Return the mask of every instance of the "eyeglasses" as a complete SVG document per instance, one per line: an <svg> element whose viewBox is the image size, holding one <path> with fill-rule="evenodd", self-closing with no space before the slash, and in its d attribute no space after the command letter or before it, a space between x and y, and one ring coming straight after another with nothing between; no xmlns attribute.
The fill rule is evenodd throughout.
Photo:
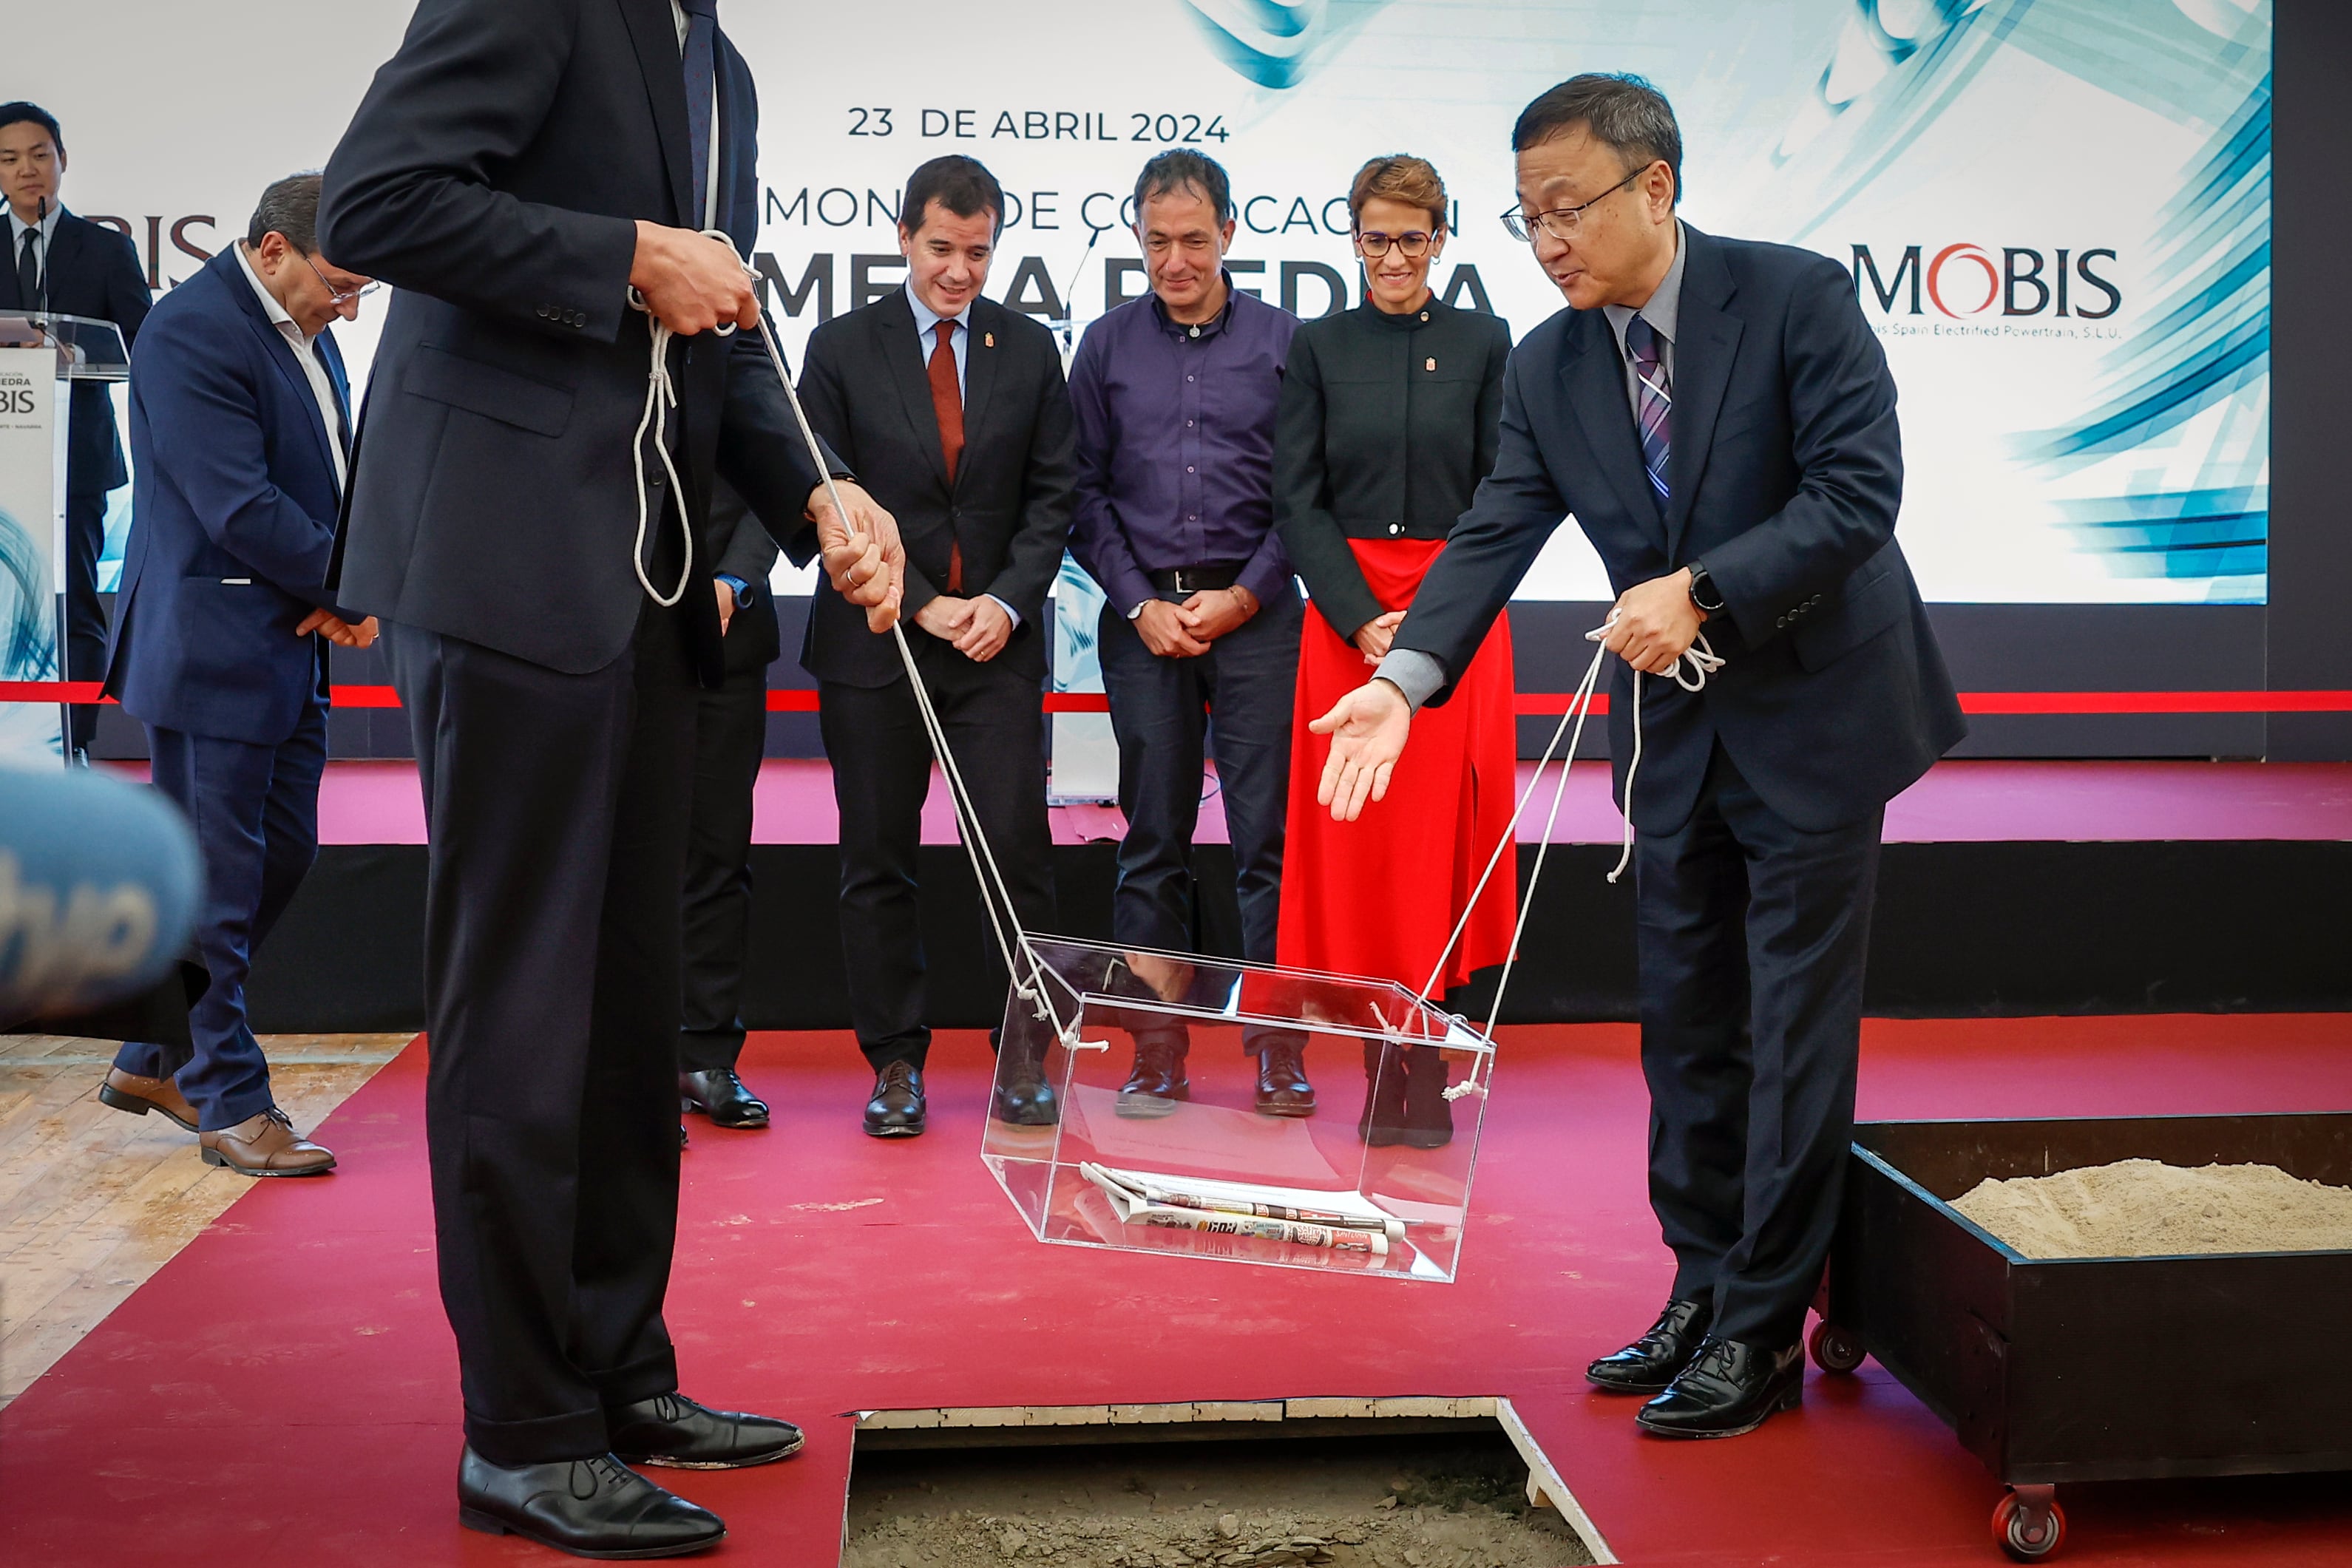
<svg viewBox="0 0 2352 1568"><path fill-rule="evenodd" d="M1375 258L1384 256L1392 246L1405 257L1416 259L1428 253L1434 237L1430 232L1415 230L1393 235L1381 231L1362 231L1355 237L1363 256Z"/></svg>
<svg viewBox="0 0 2352 1568"><path fill-rule="evenodd" d="M1645 164L1629 173L1615 185L1584 204L1528 214L1517 206L1500 214L1503 225L1516 240L1530 241L1538 229L1556 239L1569 240L1580 231L1582 212L1636 182L1652 165Z"/></svg>
<svg viewBox="0 0 2352 1568"><path fill-rule="evenodd" d="M355 300L376 293L383 287L380 281L370 281L354 289L340 290L320 271L315 263L307 254L303 258L306 264L328 290L332 304L338 308Z"/></svg>

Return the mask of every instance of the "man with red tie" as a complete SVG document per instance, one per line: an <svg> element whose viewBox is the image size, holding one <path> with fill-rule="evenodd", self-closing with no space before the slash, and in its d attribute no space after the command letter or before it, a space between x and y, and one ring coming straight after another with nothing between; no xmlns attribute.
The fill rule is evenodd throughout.
<svg viewBox="0 0 2352 1568"><path fill-rule="evenodd" d="M1072 525L1073 417L1057 347L1045 327L981 296L1005 207L1000 184L977 160L950 154L921 164L906 186L898 234L910 272L903 289L817 328L808 346L801 394L813 426L898 519L907 552L904 612L917 666L938 710L1022 924L1033 931L1055 925L1042 746L1041 685L1045 673L1046 601ZM929 1043L916 865L933 758L894 640L869 632L865 614L825 582L816 589L801 662L819 682L822 735L833 769L841 823L841 920L854 1028L877 1077L864 1127L873 1136L919 1135L927 1114L921 1077ZM1042 1082L1010 1074L991 1113L1015 1124L1050 1124L1054 1099Z"/></svg>

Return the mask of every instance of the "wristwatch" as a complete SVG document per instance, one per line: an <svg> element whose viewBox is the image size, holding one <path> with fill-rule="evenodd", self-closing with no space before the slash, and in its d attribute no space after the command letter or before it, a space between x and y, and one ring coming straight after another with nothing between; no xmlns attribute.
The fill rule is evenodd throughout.
<svg viewBox="0 0 2352 1568"><path fill-rule="evenodd" d="M716 579L728 584L736 602L736 608L740 610L745 607L751 602L754 591L747 580L732 573L720 572L713 574Z"/></svg>
<svg viewBox="0 0 2352 1568"><path fill-rule="evenodd" d="M1722 613L1727 607L1704 563L1694 563L1690 569L1689 596L1695 607L1708 616Z"/></svg>

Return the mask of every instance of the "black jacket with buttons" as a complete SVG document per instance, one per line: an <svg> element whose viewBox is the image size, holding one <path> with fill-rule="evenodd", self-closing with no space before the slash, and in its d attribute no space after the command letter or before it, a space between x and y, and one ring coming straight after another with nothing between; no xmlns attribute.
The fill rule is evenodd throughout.
<svg viewBox="0 0 2352 1568"><path fill-rule="evenodd" d="M396 56L382 68L327 165L318 225L323 252L340 266L394 284L362 413L339 552L340 601L401 623L451 635L567 674L602 669L628 647L647 599L630 560L639 517L631 444L647 398L650 319L627 302L638 220L697 229L683 68L670 0L421 0ZM710 579L724 542L708 526L711 475L719 472L772 528L795 531L818 478L756 331L677 340L669 352L678 402L667 425L696 540L685 613L703 678L719 681L724 662ZM722 33L717 42L720 225L746 254L758 225L757 107L750 68ZM666 594L677 580L678 516L647 436L648 574Z"/></svg>
<svg viewBox="0 0 2352 1568"><path fill-rule="evenodd" d="M1294 338L1279 407L1274 468L1274 515L1286 551L1322 615L1345 637L1381 613L1349 545L1349 538L1444 538L1496 459L1504 370L1511 348L1507 324L1495 316L1450 308L1433 298L1419 312L1391 316L1371 304L1302 324Z"/></svg>

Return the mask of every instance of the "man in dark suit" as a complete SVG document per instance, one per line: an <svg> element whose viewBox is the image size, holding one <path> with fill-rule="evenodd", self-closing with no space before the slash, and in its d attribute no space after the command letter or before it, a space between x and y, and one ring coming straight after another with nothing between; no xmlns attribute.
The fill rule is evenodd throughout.
<svg viewBox="0 0 2352 1568"><path fill-rule="evenodd" d="M925 162L907 183L898 235L910 274L903 289L818 328L811 339L802 387L811 421L898 518L908 550L906 606L917 666L936 706L1021 923L1034 932L1055 925L1039 693L1045 670L1046 598L1071 529L1073 415L1056 345L1044 326L981 296L1005 206L999 183L974 159L950 155ZM933 758L897 648L824 584L813 601L802 663L819 680L822 731L833 769L841 825L842 925L854 1024L877 1081L863 1123L873 1136L919 1135L927 1119L921 1075L929 1041L915 872ZM1009 1076L992 1111L1013 1123L1050 1124L1053 1096L1033 1071ZM1029 1067L1034 1041L1015 1044Z"/></svg>
<svg viewBox="0 0 2352 1568"><path fill-rule="evenodd" d="M68 213L58 201L67 158L58 120L33 103L19 101L0 105L0 190L8 206L9 266L0 268L0 311L37 311L113 321L131 345L152 301L130 237ZM108 629L97 586L97 563L103 548L108 493L128 482L109 385L80 381L73 386L69 415L66 559L67 638L65 668L70 680L100 680L107 662ZM85 755L95 730L97 707L79 704L71 709L69 747Z"/></svg>
<svg viewBox="0 0 2352 1568"><path fill-rule="evenodd" d="M1321 798L1344 820L1381 794L1420 700L1441 701L1546 539L1572 511L1621 592L1612 627L1611 742L1619 800L1635 829L1643 1065L1652 1094L1651 1199L1677 1266L1668 1305L1648 1334L1588 1369L1600 1387L1652 1394L1639 1422L1657 1435L1706 1437L1742 1433L1801 1398L1801 1322L1820 1282L1836 1217L1853 1107L1862 986L1885 801L1924 772L1966 727L1895 531L1903 476L1894 382L1843 268L1813 252L1702 235L1675 217L1682 147L1671 108L1640 78L1586 75L1529 104L1514 131L1519 207L1506 217L1572 306L1528 334L1507 370L1500 456L1426 580L1377 676L1313 726L1337 737ZM1702 634L1724 663L1696 694L1669 678Z"/></svg>
<svg viewBox="0 0 2352 1568"><path fill-rule="evenodd" d="M790 1423L711 1411L682 1396L662 1309L676 1235L680 915L697 683L723 675L707 515L714 468L768 521L814 512L828 570L885 625L897 606L895 526L844 474L838 516L757 340L758 302L742 259L758 224L752 78L704 0L424 0L329 162L320 225L329 253L395 284L363 413L341 555L340 598L383 617L414 733L430 831L425 991L432 1054L427 1104L441 1288L457 1343L468 1442L458 1470L461 1521L586 1553L644 1555L693 1550L720 1539L724 1524L617 1461L725 1468L783 1458L802 1442Z"/></svg>
<svg viewBox="0 0 2352 1568"><path fill-rule="evenodd" d="M199 1134L205 1162L258 1177L321 1175L336 1163L331 1153L298 1136L273 1098L267 1062L246 1017L244 988L251 960L316 859L318 792L326 754L327 639L362 648L375 638L373 619L339 613L325 583L349 454L348 382L330 323L354 317L369 282L320 256L314 234L320 183L315 173L280 180L265 190L245 236L165 297L134 353L130 420L138 476L107 690L146 727L154 784L185 810L205 853L207 894L195 944L209 981L190 1012L188 1047L126 1042L99 1093L105 1103L138 1115L153 1110Z"/></svg>
<svg viewBox="0 0 2352 1568"><path fill-rule="evenodd" d="M765 750L767 669L781 654L781 632L767 584L779 549L761 523L722 481L714 482L710 530L720 549L712 580L722 631L723 681L698 693L695 727L695 768L682 911L684 1006L679 1039L679 1089L682 1111L706 1115L716 1126L742 1129L766 1127L771 1108L744 1086L737 1069L746 1035L738 1007L746 954L751 881L749 861L756 783Z"/></svg>

